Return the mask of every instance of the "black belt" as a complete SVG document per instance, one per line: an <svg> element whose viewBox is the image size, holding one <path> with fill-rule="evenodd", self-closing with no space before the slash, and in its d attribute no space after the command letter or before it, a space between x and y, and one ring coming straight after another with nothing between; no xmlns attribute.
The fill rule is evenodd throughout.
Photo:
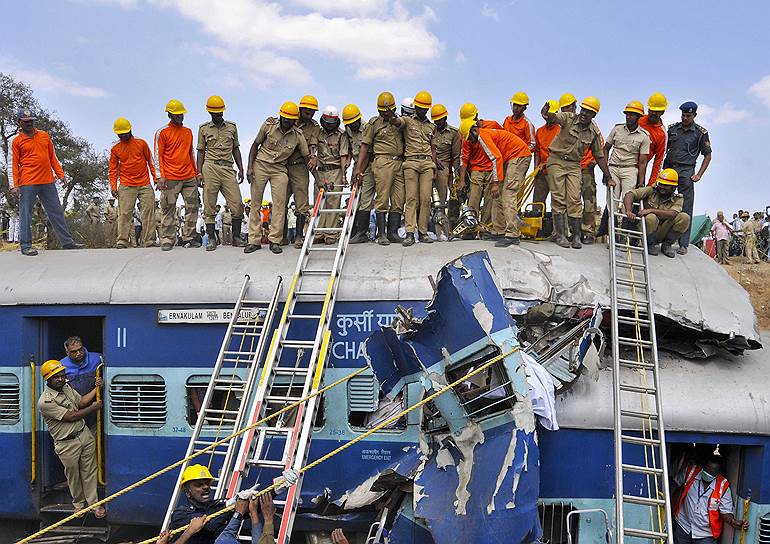
<svg viewBox="0 0 770 544"><path fill-rule="evenodd" d="M380 157L387 157L393 160L403 160L403 157L399 155L379 154L375 154L375 158Z"/></svg>
<svg viewBox="0 0 770 544"><path fill-rule="evenodd" d="M206 161L214 164L220 166L224 166L231 167L231 169L233 165L232 161L222 160L211 160L211 159Z"/></svg>
<svg viewBox="0 0 770 544"><path fill-rule="evenodd" d="M85 430L86 426L84 424L84 427L77 431L58 441L67 441L72 440L76 438Z"/></svg>
<svg viewBox="0 0 770 544"><path fill-rule="evenodd" d="M428 155L414 155L406 157L406 160L432 160L432 156Z"/></svg>
<svg viewBox="0 0 770 544"><path fill-rule="evenodd" d="M287 163L287 166L299 165L301 164L305 165L308 163L303 159L301 159L301 160Z"/></svg>
<svg viewBox="0 0 770 544"><path fill-rule="evenodd" d="M633 164L631 165L623 165L613 164L609 164L609 166L617 168L638 168L638 165Z"/></svg>
<svg viewBox="0 0 770 544"><path fill-rule="evenodd" d="M317 167L317 171L323 172L342 169L340 165L322 165Z"/></svg>

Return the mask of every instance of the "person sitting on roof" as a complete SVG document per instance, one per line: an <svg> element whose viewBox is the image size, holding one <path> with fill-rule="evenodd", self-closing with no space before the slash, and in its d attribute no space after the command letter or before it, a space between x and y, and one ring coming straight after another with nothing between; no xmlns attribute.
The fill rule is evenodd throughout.
<svg viewBox="0 0 770 544"><path fill-rule="evenodd" d="M725 523L739 530L748 526L747 522L735 519L731 492L728 480L720 474L722 464L720 457L712 455L703 467L692 464L674 478L674 482L678 487L673 496L674 511L673 515L676 522L674 528L674 544L716 544L720 536Z"/></svg>
<svg viewBox="0 0 770 544"><path fill-rule="evenodd" d="M626 217L623 221L623 229L629 230L636 225L639 219L644 218L646 228L648 249L649 255L657 255L661 252L668 257L674 258L677 252L673 250L672 245L683 233L688 231L690 222L690 216L682 211L683 201L683 196L675 193L678 183L678 175L674 169L667 168L660 173L654 186L649 186L633 189L625 193L623 201ZM642 202L641 210L637 213L632 210L634 202ZM662 244L659 250L657 244Z"/></svg>

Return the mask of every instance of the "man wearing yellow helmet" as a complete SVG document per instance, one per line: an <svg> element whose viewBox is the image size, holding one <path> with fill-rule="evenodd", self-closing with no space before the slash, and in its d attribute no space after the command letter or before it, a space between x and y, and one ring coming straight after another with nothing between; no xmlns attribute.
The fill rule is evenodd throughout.
<svg viewBox="0 0 770 544"><path fill-rule="evenodd" d="M623 221L622 228L629 230L635 227L641 218L645 221L648 251L650 255L658 255L660 251L669 258L673 258L677 255L671 245L690 227L690 216L682 210L684 200L682 195L675 193L678 182L678 175L674 169L664 169L660 174L655 185L636 188L626 192L623 198L623 204L626 216ZM641 202L641 209L637 214L633 210L633 202ZM657 245L661 244L660 250Z"/></svg>
<svg viewBox="0 0 770 544"><path fill-rule="evenodd" d="M404 205L404 183L402 167L404 146L402 133L395 124L396 108L394 96L389 92L381 92L377 100L378 116L372 117L367 124L362 137L359 155L356 163L354 177L357 184L364 180L364 173L369 164L370 153L374 156L371 166L376 188L375 206L376 218L376 241L380 246L403 241L397 232L401 222L401 215Z"/></svg>
<svg viewBox="0 0 770 544"><path fill-rule="evenodd" d="M301 131L294 124L299 118L299 109L294 102L285 102L279 112L279 118L269 117L262 125L250 149L247 171L247 178L251 186L251 198L254 203L262 202L265 187L269 181L274 203L272 218L270 226L269 242L270 250L274 253L280 253L285 219L288 183L289 183L288 164L294 154L298 153L305 162L304 169L315 168L315 157L311 157L307 142ZM244 249L244 253L251 253L261 248L260 214L256 210L250 213L248 229L249 233L248 243ZM298 217L298 237L299 235L299 215Z"/></svg>
<svg viewBox="0 0 770 544"><path fill-rule="evenodd" d="M433 143L436 149L437 167L435 185L442 207L446 205L449 189L453 184L453 178L459 176L462 145L462 141L457 128L448 124L448 113L446 107L441 104L437 104L432 107L431 118L436 128ZM449 233L443 233L437 238L442 241L444 234L448 239ZM454 228L449 223L448 228Z"/></svg>
<svg viewBox="0 0 770 544"><path fill-rule="evenodd" d="M555 119L550 119L544 118L546 123L535 131L535 148L533 152L535 169L540 168L535 178L533 185L533 202L542 202L544 206L549 192L546 174L547 170L545 166L548 157L549 147L551 143L560 130L560 126L556 123ZM554 113L559 110L559 105L557 100L549 100L550 111Z"/></svg>
<svg viewBox="0 0 770 544"><path fill-rule="evenodd" d="M645 185L646 171L650 149L650 140L649 133L639 126L639 120L644 114L644 109L642 103L638 101L630 101L624 109L625 122L617 124L611 130L606 140L604 147L605 154L609 156L608 162L613 178L617 183L614 189L614 198L619 199L629 190L635 187L641 187Z"/></svg>
<svg viewBox="0 0 770 544"><path fill-rule="evenodd" d="M299 117L294 126L303 134L310 152L311 157L309 162L303 156L297 148L288 160L287 167L289 179L289 195L293 195L296 208L297 223L296 228L295 248L301 248L304 241L304 230L306 221L309 215L310 208L309 195L310 171L316 170L317 160L317 148L320 129L319 123L312 118L318 110L318 101L313 95L307 95L302 97L298 105Z"/></svg>
<svg viewBox="0 0 770 544"><path fill-rule="evenodd" d="M239 184L243 182L244 173L236 123L224 120L223 115L225 104L221 97L214 95L207 100L206 108L211 116L211 121L200 125L198 133L197 156L197 167L202 176L203 188L204 219L208 236L207 252L217 248L216 233L216 208L218 196L221 191L231 212L233 239L233 246L241 246L241 225L243 217L243 207ZM233 160L238 170L238 181L233 170Z"/></svg>
<svg viewBox="0 0 770 544"><path fill-rule="evenodd" d="M375 197L375 181L369 164L362 171L362 180L358 187L359 195L358 208L356 212L349 242L353 244L364 243L370 241L368 236L371 211L374 207ZM367 124L363 120L359 108L354 104L348 104L343 108L342 119L349 142L351 158L357 161L359 159L363 137ZM353 170L354 175L358 165Z"/></svg>
<svg viewBox="0 0 770 544"><path fill-rule="evenodd" d="M660 93L653 93L648 100L648 114L643 116L639 120L639 126L646 130L650 136L650 154L649 159L653 161L649 179L648 185L653 185L656 181L664 159L666 147L666 128L662 121L662 116L667 106L667 101L665 96Z"/></svg>

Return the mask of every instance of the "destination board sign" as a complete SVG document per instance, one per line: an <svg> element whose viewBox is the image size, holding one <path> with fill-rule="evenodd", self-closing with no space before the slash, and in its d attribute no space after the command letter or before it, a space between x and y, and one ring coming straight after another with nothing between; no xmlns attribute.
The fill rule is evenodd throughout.
<svg viewBox="0 0 770 544"><path fill-rule="evenodd" d="M158 309L157 320L158 324L190 324L213 323L228 323L232 320L234 309L214 309L210 308L198 309ZM266 309L248 308L250 309L241 309L239 317L239 322L256 321L262 321L266 313Z"/></svg>

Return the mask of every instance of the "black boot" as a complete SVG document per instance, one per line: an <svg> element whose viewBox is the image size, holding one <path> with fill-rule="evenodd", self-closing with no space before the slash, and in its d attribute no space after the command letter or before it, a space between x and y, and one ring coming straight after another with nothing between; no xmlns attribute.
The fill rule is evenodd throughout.
<svg viewBox="0 0 770 544"><path fill-rule="evenodd" d="M243 247L244 245L243 241L241 237L242 219L232 219L232 247Z"/></svg>
<svg viewBox="0 0 770 544"><path fill-rule="evenodd" d="M382 245L389 245L390 242L387 231L387 221L386 216L388 215L384 212L376 212L376 240L377 244Z"/></svg>
<svg viewBox="0 0 770 544"><path fill-rule="evenodd" d="M672 229L666 236L661 245L661 252L666 256L670 258L675 258L677 253L673 248L673 244L677 241L681 234L673 232Z"/></svg>
<svg viewBox="0 0 770 544"><path fill-rule="evenodd" d="M582 219L578 217L579 218L569 218L569 221L571 233L571 247L574 249L582 249L581 236L581 229Z"/></svg>
<svg viewBox="0 0 770 544"><path fill-rule="evenodd" d="M305 214L297 214L296 235L294 245L295 248L300 249L302 248L304 241L304 228L306 220Z"/></svg>
<svg viewBox="0 0 770 544"><path fill-rule="evenodd" d="M216 242L216 238L215 225L206 223L206 232L208 237L208 241L206 245L206 251L211 251L216 250L217 246Z"/></svg>
<svg viewBox="0 0 770 544"><path fill-rule="evenodd" d="M563 213L553 213L554 237L554 242L561 247L565 248L569 248L570 244L565 235L566 227L566 215Z"/></svg>
<svg viewBox="0 0 770 544"><path fill-rule="evenodd" d="M605 206L602 217L600 221L600 225L596 237L606 236L609 232L608 228L608 210Z"/></svg>
<svg viewBox="0 0 770 544"><path fill-rule="evenodd" d="M401 214L394 212L389 212L387 220L387 237L390 242L395 243L400 243L405 240L399 236L398 231L401 224Z"/></svg>
<svg viewBox="0 0 770 544"><path fill-rule="evenodd" d="M414 233L410 232L411 233L407 233L406 237L403 241L402 244L404 247L408 247L413 245L415 244L415 240Z"/></svg>
<svg viewBox="0 0 770 544"><path fill-rule="evenodd" d="M364 211L358 210L355 215L353 227L349 243L353 244L366 243L369 241L368 235L369 225L370 211Z"/></svg>

